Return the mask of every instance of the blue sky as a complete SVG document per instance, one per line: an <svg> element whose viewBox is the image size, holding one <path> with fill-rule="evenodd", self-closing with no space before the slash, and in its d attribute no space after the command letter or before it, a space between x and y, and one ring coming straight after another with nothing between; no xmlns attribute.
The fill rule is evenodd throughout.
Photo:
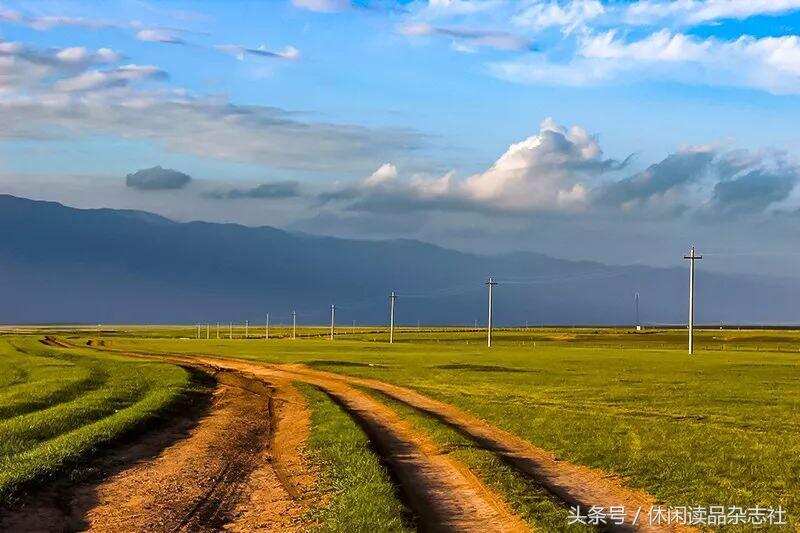
<svg viewBox="0 0 800 533"><path fill-rule="evenodd" d="M352 3L345 0L277 0L266 2L0 2L0 105L6 125L0 133L0 191L79 205L148 209L181 220L204 218L363 238L410 237L481 252L533 250L566 257L668 264L693 240L720 254L738 254L735 266L718 264L719 269L796 273L793 230L800 206L797 123L800 118L800 0L703 0L604 2L597 0L448 0ZM152 187L132 187L125 176L157 165L192 177L179 187Z"/></svg>

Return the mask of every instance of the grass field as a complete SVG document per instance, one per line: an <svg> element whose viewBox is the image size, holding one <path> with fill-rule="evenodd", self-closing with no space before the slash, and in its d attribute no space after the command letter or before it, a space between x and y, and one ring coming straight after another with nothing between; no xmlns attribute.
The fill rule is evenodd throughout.
<svg viewBox="0 0 800 533"><path fill-rule="evenodd" d="M321 505L311 511L310 517L319 531L334 532L371 531L412 531L407 522L408 512L396 496L394 486L386 470L370 450L368 438L350 418L323 393L307 385L299 385L308 400L312 414L311 427L312 432L308 448L309 459L316 465L321 477L319 482L322 493Z"/></svg>
<svg viewBox="0 0 800 533"><path fill-rule="evenodd" d="M302 363L317 369L378 379L405 386L459 407L556 454L559 458L622 476L630 486L644 490L670 506L783 506L796 528L800 520L800 332L784 330L706 330L699 333L697 356L685 354L685 331L663 330L636 333L619 329L542 329L497 331L494 348L486 349L481 332L451 329L432 331L403 330L393 346L385 342L385 331L379 328L352 328L332 342L322 338L325 328L301 329L297 341L287 338L288 330L273 329L274 338L194 339L186 327L108 328L101 331L60 331L62 336L78 343L101 339L108 348L152 353L207 354L278 363ZM38 342L39 336L3 336L0 342L0 494L6 494L27 481L49 476L161 410L189 384L188 374L178 367L84 349L67 351L50 349ZM313 519L323 531L361 530L369 524L381 524L380 530L408 530L408 516L388 476L359 427L320 391L302 385L312 409L312 435L307 448L318 469L327 504L314 512ZM441 423L387 398L376 395L477 474L533 526L541 530L559 529L566 521L566 509L530 480Z"/></svg>
<svg viewBox="0 0 800 533"><path fill-rule="evenodd" d="M275 362L301 362L321 369L374 378L404 385L467 410L566 459L621 475L634 487L644 489L670 505L784 506L796 525L800 514L800 352L800 334L788 331L702 331L699 354L690 358L680 347L685 337L678 331L651 332L643 335L614 330L534 330L497 333L495 348L484 348L479 334L470 332L404 333L394 346L380 341L380 334L355 333L332 342L323 340L188 340L118 337L110 341L115 347L164 352L207 353Z"/></svg>
<svg viewBox="0 0 800 533"><path fill-rule="evenodd" d="M52 477L80 460L84 460L103 445L133 429L163 410L189 385L189 374L181 368L171 365L78 351L70 354L44 346L34 337L7 337L0 338L0 502L27 484Z"/></svg>

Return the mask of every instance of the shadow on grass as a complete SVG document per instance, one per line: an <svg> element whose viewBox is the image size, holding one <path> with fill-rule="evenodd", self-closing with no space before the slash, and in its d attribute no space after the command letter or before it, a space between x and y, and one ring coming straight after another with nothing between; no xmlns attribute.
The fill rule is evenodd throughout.
<svg viewBox="0 0 800 533"><path fill-rule="evenodd" d="M533 373L540 372L537 370L525 369L501 366L497 365L480 365L464 363L452 363L450 364L436 365L430 368L434 368L442 370L463 370L481 372L496 372L519 373Z"/></svg>

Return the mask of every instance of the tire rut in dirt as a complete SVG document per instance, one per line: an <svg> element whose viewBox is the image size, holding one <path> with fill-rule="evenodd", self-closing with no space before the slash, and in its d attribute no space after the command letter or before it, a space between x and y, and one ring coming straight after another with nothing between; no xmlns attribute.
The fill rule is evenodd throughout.
<svg viewBox="0 0 800 533"><path fill-rule="evenodd" d="M510 433L495 427L482 420L451 405L428 397L413 390L376 380L352 377L334 373L310 369L301 365L291 365L292 370L301 374L326 377L375 391L436 419L459 432L483 448L496 454L522 474L534 480L566 505L579 505L583 510L595 506L607 508L613 506L624 506L627 517L625 526L608 525L605 530L611 531L677 531L688 532L697 530L689 526L673 525L651 525L635 515L640 508L644 514L651 506L659 504L651 495L627 487L620 478L598 470L560 460L548 452Z"/></svg>
<svg viewBox="0 0 800 533"><path fill-rule="evenodd" d="M0 529L19 531L71 531L88 529L94 531L219 531L222 527L243 531L265 528L272 524L280 524L282 529L290 529L301 517L302 509L283 488L270 463L271 423L276 419L271 403L274 389L261 380L252 381L232 373L216 373L216 387L211 395L207 390L207 409L199 411L196 406L186 406L171 423L152 430L131 441L112 448L88 467L95 473L76 483L64 478L52 488L38 492L22 504L6 513L0 522ZM268 493L271 505L252 509L250 498L263 498Z"/></svg>
<svg viewBox="0 0 800 533"><path fill-rule="evenodd" d="M390 408L367 395L338 380L311 376L246 362L200 357L191 359L197 363L237 370L268 379L285 379L306 382L325 392L357 422L369 436L375 449L400 483L405 498L415 513L420 529L424 531L461 532L483 531L520 532L529 530L527 525L510 511L504 501L483 485L469 469L448 457L423 433L414 429Z"/></svg>

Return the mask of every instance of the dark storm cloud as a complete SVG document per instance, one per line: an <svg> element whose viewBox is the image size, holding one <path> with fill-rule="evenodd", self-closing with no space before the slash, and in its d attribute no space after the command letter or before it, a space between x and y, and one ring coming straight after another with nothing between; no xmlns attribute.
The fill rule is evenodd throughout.
<svg viewBox="0 0 800 533"><path fill-rule="evenodd" d="M300 196L300 192L299 183L295 181L281 181L277 182L265 183L252 188L240 189L232 189L225 191L218 191L207 193L203 196L213 199L272 199L291 198Z"/></svg>
<svg viewBox="0 0 800 533"><path fill-rule="evenodd" d="M321 205L323 205L333 201L352 200L356 199L362 196L362 193L357 186L348 186L339 188L317 194L317 199Z"/></svg>
<svg viewBox="0 0 800 533"><path fill-rule="evenodd" d="M737 213L741 214L761 212L774 203L786 199L792 191L798 181L798 170L794 168L781 168L776 170L764 169L758 169L752 170L734 179L719 182L715 185L711 203L713 207L725 213Z"/></svg>
<svg viewBox="0 0 800 533"><path fill-rule="evenodd" d="M645 170L628 178L602 186L597 192L597 200L599 204L617 206L636 201L644 201L697 180L703 176L709 169L715 155L713 151L699 150L672 154L660 162L652 165Z"/></svg>
<svg viewBox="0 0 800 533"><path fill-rule="evenodd" d="M192 179L189 175L183 173L175 170L163 168L160 166L140 170L132 174L126 176L126 187L142 190L171 190L180 189L189 184Z"/></svg>

